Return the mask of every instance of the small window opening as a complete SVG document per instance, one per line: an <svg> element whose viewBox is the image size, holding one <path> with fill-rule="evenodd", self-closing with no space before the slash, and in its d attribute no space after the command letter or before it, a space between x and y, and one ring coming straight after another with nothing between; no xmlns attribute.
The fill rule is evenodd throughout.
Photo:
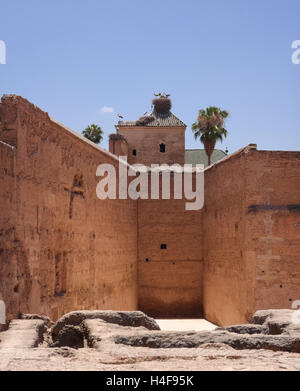
<svg viewBox="0 0 300 391"><path fill-rule="evenodd" d="M160 143L160 151L161 153L165 153L165 148L166 150L165 146L166 145L162 143L161 145Z"/></svg>
<svg viewBox="0 0 300 391"><path fill-rule="evenodd" d="M167 249L167 244L161 244L161 249Z"/></svg>
<svg viewBox="0 0 300 391"><path fill-rule="evenodd" d="M136 156L137 152L136 153L136 149L133 149L132 154L134 156Z"/></svg>
<svg viewBox="0 0 300 391"><path fill-rule="evenodd" d="M149 262L149 258L146 258L145 261L147 264Z"/></svg>

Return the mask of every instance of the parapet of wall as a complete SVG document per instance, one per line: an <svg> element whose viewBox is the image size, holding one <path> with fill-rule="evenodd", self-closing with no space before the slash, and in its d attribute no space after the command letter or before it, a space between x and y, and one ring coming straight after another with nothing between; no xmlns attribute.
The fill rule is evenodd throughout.
<svg viewBox="0 0 300 391"><path fill-rule="evenodd" d="M203 302L205 318L217 324L224 325L248 322L253 313L258 309L279 308L291 308L292 302L300 299L300 269L299 265L300 247L300 152L257 151L254 147L247 147L242 150L207 169L205 173L205 204L203 220L203 257L204 261Z"/></svg>
<svg viewBox="0 0 300 391"><path fill-rule="evenodd" d="M19 312L43 313L55 320L64 313L78 309L114 309L133 310L137 308L137 270L136 266L137 250L137 202L130 200L110 200L100 201L96 196L96 186L98 182L96 175L96 167L102 163L110 163L116 166L118 162L115 157L82 138L50 118L47 114L21 97L5 95L2 99L0 117L0 139L17 147L14 151L10 148L7 153L2 146L0 152L10 154L8 158L1 159L1 171L6 170L6 165L10 167L15 152L14 177L8 175L1 189L3 208L1 204L1 232L6 229L8 237L7 248L0 252L0 265L5 265L1 277L1 286L5 287L8 318L15 317ZM5 200L5 194L11 195L15 190L15 200ZM13 208L16 212L14 219L9 219Z"/></svg>
<svg viewBox="0 0 300 391"><path fill-rule="evenodd" d="M138 297L139 309L154 317L171 318L202 317L202 283L203 273L202 250L202 211L191 211L185 210L185 204L187 200L174 200L171 190L171 200L162 199L156 200L138 200ZM173 178L171 175L171 189L174 189ZM166 245L165 249L161 249L161 245ZM160 195L162 184L160 180Z"/></svg>

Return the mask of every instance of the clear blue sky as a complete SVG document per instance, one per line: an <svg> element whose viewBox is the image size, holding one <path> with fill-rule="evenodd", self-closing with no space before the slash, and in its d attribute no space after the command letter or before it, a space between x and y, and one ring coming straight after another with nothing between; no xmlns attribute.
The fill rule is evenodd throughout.
<svg viewBox="0 0 300 391"><path fill-rule="evenodd" d="M294 40L300 40L300 0L292 0L80 0L0 0L0 39L7 43L7 65L0 65L0 94L11 93L22 95L46 111L53 117L79 132L91 123L97 123L104 129L106 137L102 145L107 148L107 135L115 131L114 126L117 121L116 112L120 113L128 120L136 120L144 111L149 110L154 91L170 92L173 103L173 112L188 125L186 141L186 148L197 148L200 144L194 140L190 129L199 109L211 105L219 106L230 111L231 116L227 123L229 135L221 147L228 146L230 153L249 143L257 143L260 149L300 150L300 66L291 63L291 45ZM101 107L113 107L114 113L101 113Z"/></svg>

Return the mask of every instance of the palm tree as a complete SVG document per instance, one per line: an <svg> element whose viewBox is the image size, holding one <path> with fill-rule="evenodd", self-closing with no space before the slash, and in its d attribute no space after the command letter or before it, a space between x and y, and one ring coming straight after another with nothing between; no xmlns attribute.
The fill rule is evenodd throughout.
<svg viewBox="0 0 300 391"><path fill-rule="evenodd" d="M214 150L217 141L223 141L223 137L226 139L228 132L224 127L225 119L229 116L228 112L219 108L211 106L203 110L204 109L199 110L199 114L197 120L197 122L193 123L192 128L194 135L195 139L199 138L202 143L204 144L204 148L208 157L208 165L212 164L211 163L211 156Z"/></svg>
<svg viewBox="0 0 300 391"><path fill-rule="evenodd" d="M103 137L103 132L100 126L93 124L89 125L83 132L82 130L82 135L91 141L97 144L98 144L102 141Z"/></svg>

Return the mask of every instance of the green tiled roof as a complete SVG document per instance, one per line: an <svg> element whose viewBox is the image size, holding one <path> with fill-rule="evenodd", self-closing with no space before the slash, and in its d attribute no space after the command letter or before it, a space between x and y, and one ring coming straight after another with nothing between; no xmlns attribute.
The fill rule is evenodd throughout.
<svg viewBox="0 0 300 391"><path fill-rule="evenodd" d="M185 163L187 164L191 164L194 166L197 164L204 164L205 167L209 166L208 165L208 158L204 149L189 149L185 151ZM214 163L222 159L228 155L223 151L216 148L213 152L211 159L211 163Z"/></svg>
<svg viewBox="0 0 300 391"><path fill-rule="evenodd" d="M118 126L138 126L159 127L186 127L186 125L178 118L172 113L171 112L165 113L167 114L158 113L154 110L150 115L146 117L142 117L140 120L136 121L119 121L117 125ZM145 120L145 124L141 125L137 123L137 122Z"/></svg>

